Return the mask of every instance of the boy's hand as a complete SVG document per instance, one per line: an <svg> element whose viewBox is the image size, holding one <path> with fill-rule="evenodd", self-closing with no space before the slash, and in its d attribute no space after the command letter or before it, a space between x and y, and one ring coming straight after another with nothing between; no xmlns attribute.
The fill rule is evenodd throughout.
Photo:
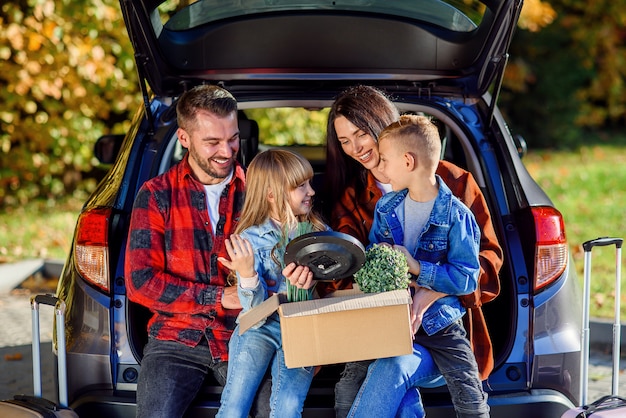
<svg viewBox="0 0 626 418"><path fill-rule="evenodd" d="M225 240L225 246L230 259L230 260L223 257L218 257L218 261L228 268L228 269L236 271L240 276L248 278L253 277L256 273L254 269L254 252L251 245L247 240L236 234L232 234L229 238Z"/></svg>
<svg viewBox="0 0 626 418"><path fill-rule="evenodd" d="M307 266L302 266L292 262L283 269L282 273L292 285L296 286L299 288L308 289L312 287L314 283L313 274Z"/></svg>
<svg viewBox="0 0 626 418"><path fill-rule="evenodd" d="M413 297L413 300L411 308L411 323L413 336L418 330L422 323L423 315L434 302L440 298L446 296L446 293L437 292L420 286L412 281L409 286L415 290Z"/></svg>
<svg viewBox="0 0 626 418"><path fill-rule="evenodd" d="M393 248L401 252L405 255L410 273L418 277L420 273L420 264L409 252L404 246L398 245L394 245Z"/></svg>

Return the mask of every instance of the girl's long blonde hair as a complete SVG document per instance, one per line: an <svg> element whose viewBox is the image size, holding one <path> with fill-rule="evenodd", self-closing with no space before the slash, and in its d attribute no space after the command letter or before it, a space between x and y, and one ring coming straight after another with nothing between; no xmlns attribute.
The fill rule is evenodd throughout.
<svg viewBox="0 0 626 418"><path fill-rule="evenodd" d="M313 231L321 231L326 229L325 225L318 214L312 211L305 215L294 215L289 203L289 193L304 182L312 179L314 174L312 166L306 158L294 152L280 149L270 149L257 154L253 159L248 167L246 175L246 194L241 216L235 233L239 233L252 226L265 222L272 212L268 194L273 193L279 219L275 219L283 226L283 242L286 241L288 231L297 229L300 223L310 223Z"/></svg>

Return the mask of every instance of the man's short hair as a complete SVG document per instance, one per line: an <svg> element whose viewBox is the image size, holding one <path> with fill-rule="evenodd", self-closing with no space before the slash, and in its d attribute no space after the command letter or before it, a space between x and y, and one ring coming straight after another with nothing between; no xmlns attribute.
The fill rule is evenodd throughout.
<svg viewBox="0 0 626 418"><path fill-rule="evenodd" d="M237 102L233 95L225 89L215 85L198 85L187 91L182 94L179 99L176 107L177 113L177 120L179 127L188 130L195 121L196 113L201 110L209 112L220 117L225 117L237 111Z"/></svg>

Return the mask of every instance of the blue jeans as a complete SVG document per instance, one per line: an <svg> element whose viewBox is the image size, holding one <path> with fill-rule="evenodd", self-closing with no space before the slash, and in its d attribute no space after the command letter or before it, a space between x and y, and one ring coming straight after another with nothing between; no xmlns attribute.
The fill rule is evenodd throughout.
<svg viewBox="0 0 626 418"><path fill-rule="evenodd" d="M368 367L374 360L363 361L346 363L345 367L340 379L335 386L335 418L346 418L364 380L367 374ZM396 414L396 418L420 418L425 416L425 412L422 404L418 387L426 387L431 388L445 385L445 381L440 373L436 370L429 370L435 366L432 359L427 351L422 351L424 359L419 367L424 373L424 380L414 382L416 387L409 389L404 396Z"/></svg>
<svg viewBox="0 0 626 418"><path fill-rule="evenodd" d="M138 378L137 393L137 418L171 418L182 417L188 407L195 397L202 385L207 374L211 371L218 382L224 386L226 379L227 363L213 360L205 338L197 347L189 347L181 343L150 338L145 347Z"/></svg>
<svg viewBox="0 0 626 418"><path fill-rule="evenodd" d="M444 383L441 375L428 351L418 344L414 344L413 354L398 357L384 358L374 361L369 367L367 375L353 403L348 415L350 417L375 417L380 418L402 416L424 417L425 414L419 393L415 387L436 387Z"/></svg>
<svg viewBox="0 0 626 418"><path fill-rule="evenodd" d="M468 341L461 321L458 321L430 337L421 331L416 334L413 354L376 360L369 368L367 376L350 410L349 417L368 417L375 416L379 418L402 416L407 416L407 402L411 396L414 403L412 416L426 416L420 398L412 388L419 387L433 387L442 374L449 389L457 417L479 417L484 418L489 416L489 407L487 403L487 396L482 387L475 358Z"/></svg>
<svg viewBox="0 0 626 418"><path fill-rule="evenodd" d="M288 369L285 364L281 340L279 317L275 314L268 318L265 324L257 329L250 329L240 336L237 327L229 343L229 354L228 375L226 385L222 393L221 406L217 414L217 418L246 418L250 412L256 393L267 370L271 366L271 376L272 387L270 399L270 417L287 418L301 416L304 402L314 374L314 367Z"/></svg>

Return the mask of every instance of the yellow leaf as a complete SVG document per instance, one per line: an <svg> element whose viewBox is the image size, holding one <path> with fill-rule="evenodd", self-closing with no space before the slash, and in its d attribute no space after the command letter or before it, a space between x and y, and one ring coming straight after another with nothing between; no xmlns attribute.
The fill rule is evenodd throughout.
<svg viewBox="0 0 626 418"><path fill-rule="evenodd" d="M54 44L58 43L58 38L59 37L55 36L55 31L57 27L57 24L52 21L48 20L43 23L43 27L42 32L43 36L48 39Z"/></svg>
<svg viewBox="0 0 626 418"><path fill-rule="evenodd" d="M553 22L556 17L556 12L549 4L540 0L525 0L519 19L519 26L532 32L535 32L548 25Z"/></svg>

